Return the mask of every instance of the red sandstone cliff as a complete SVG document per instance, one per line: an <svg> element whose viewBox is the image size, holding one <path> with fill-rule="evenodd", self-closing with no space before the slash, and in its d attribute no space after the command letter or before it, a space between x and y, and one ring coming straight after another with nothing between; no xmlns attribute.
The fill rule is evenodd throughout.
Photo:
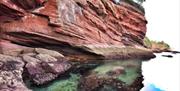
<svg viewBox="0 0 180 91"><path fill-rule="evenodd" d="M49 82L55 79L59 76L68 72L74 72L70 70L83 71L89 72L88 69L93 67L88 67L87 63L95 62L97 64L103 62L103 60L96 61L97 60L87 60L90 59L117 59L138 58L142 59L155 57L150 50L143 48L143 41L146 31L146 20L142 8L136 4L132 2L127 2L127 0L121 0L121 2L116 4L111 0L0 0L0 73L0 77L5 79L0 79L0 90L17 91L32 91L26 87L23 80L27 79L33 82L38 85L41 85ZM96 88L104 84L109 84L113 86L117 86L119 90L120 89L126 89L126 86L121 84L121 81L117 81L112 79L96 79L94 85L90 84L84 85L84 82L88 84L88 81L92 80L90 74L90 79L88 76L83 82L84 87ZM127 89L137 90L140 86L141 80L134 81L133 85L128 86ZM57 51L48 50L42 48L47 48L56 50ZM74 63L71 61L79 61L78 63ZM28 48L33 47L35 48Z"/></svg>
<svg viewBox="0 0 180 91"><path fill-rule="evenodd" d="M97 45L101 45L101 47L105 47L110 45L122 47L123 46L135 46L137 45L142 46L144 37L146 32L146 24L147 22L144 16L143 11L135 6L124 1L122 1L118 4L116 4L111 0L47 0L0 0L0 26L1 40L11 41L13 43L33 47L55 47L53 46L60 47L61 52L67 45L72 46ZM3 45L0 46L3 47Z"/></svg>

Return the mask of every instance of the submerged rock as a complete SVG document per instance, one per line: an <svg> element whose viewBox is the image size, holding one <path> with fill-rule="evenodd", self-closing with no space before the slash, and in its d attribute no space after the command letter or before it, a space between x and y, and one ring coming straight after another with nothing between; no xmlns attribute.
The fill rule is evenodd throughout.
<svg viewBox="0 0 180 91"><path fill-rule="evenodd" d="M173 58L173 56L171 55L161 55L164 57Z"/></svg>
<svg viewBox="0 0 180 91"><path fill-rule="evenodd" d="M124 74L125 72L125 68L120 66L118 67L113 67L111 71L110 71L106 73L110 76L117 76L121 74Z"/></svg>
<svg viewBox="0 0 180 91"><path fill-rule="evenodd" d="M138 81L133 83L133 85L131 86L126 85L125 83L121 81L111 77L99 77L96 75L90 75L81 80L80 86L80 90L78 91L140 91L140 90L143 86L142 81L143 80L137 79ZM140 81L142 83L137 83ZM140 78L142 79L142 77ZM107 88L104 88L105 87ZM107 90L108 89L110 90Z"/></svg>
<svg viewBox="0 0 180 91"><path fill-rule="evenodd" d="M27 68L28 78L29 76L31 80L32 79L35 83L39 85L44 84L55 79L58 76L64 73L71 68L71 64L65 59L63 55L55 51L44 49L36 49L38 48L35 49L38 54L32 56L26 55L23 56L23 59L27 62L25 66L26 70ZM40 54L41 53L43 54Z"/></svg>
<svg viewBox="0 0 180 91"><path fill-rule="evenodd" d="M111 89L113 91L141 91L139 90L143 87L142 80L143 82L143 78L140 71L141 66L141 62L128 60L126 61L119 61L113 62L115 61L105 63L100 66L96 67L94 70L90 71L90 73L82 78L81 80L80 87L80 91L109 91L106 89ZM108 88L105 88L106 87Z"/></svg>

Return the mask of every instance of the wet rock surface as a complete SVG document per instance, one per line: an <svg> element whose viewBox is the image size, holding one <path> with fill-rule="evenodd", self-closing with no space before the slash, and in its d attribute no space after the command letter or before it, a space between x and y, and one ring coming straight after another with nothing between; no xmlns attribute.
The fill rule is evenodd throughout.
<svg viewBox="0 0 180 91"><path fill-rule="evenodd" d="M165 52L169 52L173 54L180 54L180 51L175 51L169 50Z"/></svg>
<svg viewBox="0 0 180 91"><path fill-rule="evenodd" d="M44 49L40 48L31 48L29 49L25 49L27 50L22 49L22 52L17 55L14 56L10 55L0 54L0 66L1 70L0 75L1 76L3 80L0 81L3 85L1 85L0 89L6 89L9 91L13 88L17 88L13 91L31 91L31 89L34 91L42 91L40 90L34 90L31 86L27 86L26 80L27 81L28 79L32 84L32 86L34 86L39 89L36 85L43 86L48 86L48 90L46 91L53 91L50 89L51 85L49 86L44 84L52 84L51 82L56 79L57 81L58 76L59 78L60 76L63 83L58 83L65 87L67 85L68 89L69 88L75 89L74 85L77 86L75 91L103 91L106 89L115 89L111 91L117 91L121 90L126 91L140 91L138 90L142 88L142 76L139 80L138 78L139 78L141 74L139 72L140 62L135 60L133 61L118 61L108 60L93 62L94 61L84 62L72 62L68 60L61 54L52 50ZM74 75L75 74L81 74L80 79L74 83L73 82L73 86L69 85L71 80L68 80L64 82L63 78L67 78L69 73L70 75L72 71ZM56 87L53 88L62 89L55 86ZM48 54L51 53L51 55ZM67 84L64 83L67 82ZM108 88L105 87L107 86Z"/></svg>
<svg viewBox="0 0 180 91"><path fill-rule="evenodd" d="M161 55L164 57L173 58L173 56L171 55Z"/></svg>
<svg viewBox="0 0 180 91"><path fill-rule="evenodd" d="M107 61L103 64L97 65L99 66L94 66L89 64L87 65L86 63L85 67L77 67L75 70L77 71L71 71L70 73L64 75L57 78L56 80L52 81L45 85L41 85L40 87L35 85L30 85L33 83L29 82L27 83L29 88L33 89L33 91L139 91L143 86L143 82L142 84L143 78L139 69L140 67L140 62L134 61L135 62L128 60L123 62L118 60L111 61L107 62ZM111 72L114 72L115 70L117 74L110 75L107 73ZM88 69L87 68L88 66L92 68ZM81 70L79 71L76 70Z"/></svg>
<svg viewBox="0 0 180 91"><path fill-rule="evenodd" d="M125 73L125 68L120 66L118 67L113 67L111 71L110 71L106 73L110 76L115 76Z"/></svg>
<svg viewBox="0 0 180 91"><path fill-rule="evenodd" d="M63 57L63 55L57 52L51 50L39 48L35 48L34 51L35 52L29 52L23 54L23 52L18 55L14 56L13 57L11 53L10 55L0 54L0 82L1 86L0 89L3 91L5 90L10 91L30 91L24 84L23 80L23 76L25 76L25 80L27 78L34 82L35 84L40 85L41 85L53 80L60 75L61 75L71 68L71 64ZM52 55L47 55L50 53ZM16 88L15 89L15 90L12 89ZM18 48L17 50L19 50ZM15 54L17 54L16 52Z"/></svg>
<svg viewBox="0 0 180 91"><path fill-rule="evenodd" d="M90 72L88 75L83 76L80 82L80 91L141 91L139 90L143 87L142 80L143 82L143 78L142 76L139 68L141 63L139 62L134 62L130 60L123 62L119 62L117 61L113 62L113 61L108 63L108 62L99 66L92 70Z"/></svg>
<svg viewBox="0 0 180 91"><path fill-rule="evenodd" d="M28 89L23 82L22 78L23 68L25 64L24 63L21 58L17 57L14 57L0 54L0 91L32 91Z"/></svg>
<svg viewBox="0 0 180 91"><path fill-rule="evenodd" d="M129 86L127 85L123 82L114 78L110 77L99 77L96 75L90 75L81 80L80 91L141 91L139 90L143 87L142 80L143 82L143 77L140 77L135 80L132 86Z"/></svg>

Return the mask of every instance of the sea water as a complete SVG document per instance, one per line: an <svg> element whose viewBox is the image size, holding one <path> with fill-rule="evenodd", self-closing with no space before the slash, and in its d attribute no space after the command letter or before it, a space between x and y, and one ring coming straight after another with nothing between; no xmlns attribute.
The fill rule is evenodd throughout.
<svg viewBox="0 0 180 91"><path fill-rule="evenodd" d="M156 58L153 59L149 61L144 61L142 64L142 73L144 77L144 81L143 82L145 86L141 91L180 91L179 85L180 83L180 54L174 54L166 52L162 53L160 53L156 54ZM174 56L172 58L164 57L161 55L170 55Z"/></svg>

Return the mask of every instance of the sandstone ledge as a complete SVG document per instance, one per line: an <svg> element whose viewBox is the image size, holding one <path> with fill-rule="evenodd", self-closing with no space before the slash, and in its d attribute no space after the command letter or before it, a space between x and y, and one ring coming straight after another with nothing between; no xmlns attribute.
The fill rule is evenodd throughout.
<svg viewBox="0 0 180 91"><path fill-rule="evenodd" d="M129 59L140 59L144 60L154 58L155 56L152 51L143 47L139 46L126 46L110 45L84 45L82 46L78 46L81 48L89 52L99 55L103 57L103 59L118 59L122 60Z"/></svg>

